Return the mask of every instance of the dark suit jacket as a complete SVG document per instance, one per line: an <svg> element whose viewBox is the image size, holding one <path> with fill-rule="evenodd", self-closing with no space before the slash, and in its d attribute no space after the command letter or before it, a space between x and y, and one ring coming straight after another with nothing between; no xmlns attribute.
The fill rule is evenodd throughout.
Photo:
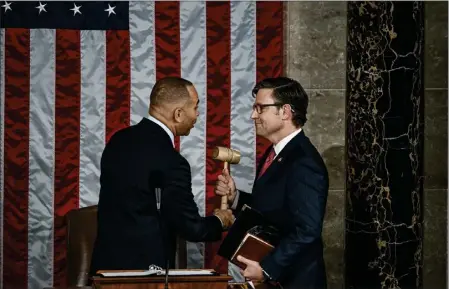
<svg viewBox="0 0 449 289"><path fill-rule="evenodd" d="M219 241L223 229L220 221L216 216L200 217L191 189L191 175L190 166L186 159L175 150L168 134L158 125L145 117L141 122L136 125L120 130L111 137L104 150L101 161L101 188L98 206L98 231L91 263L91 274L102 269L147 269L151 264L166 268L164 247L169 249L170 267L173 268L175 257L176 235L178 234L188 241ZM161 215L169 244L165 244L157 212L155 191L156 187L162 187Z"/></svg>
<svg viewBox="0 0 449 289"><path fill-rule="evenodd" d="M255 181L251 194L240 192L237 209L240 210L243 204L247 204L266 215L268 219L280 228L282 237L280 243L271 254L261 262L261 266L268 274L285 288L304 289L302 288L318 289L327 287L326 276L323 255L323 247L321 235L328 193L328 173L322 158L314 146L301 130L283 149L263 175ZM271 147L270 147L262 158L257 171L258 175Z"/></svg>

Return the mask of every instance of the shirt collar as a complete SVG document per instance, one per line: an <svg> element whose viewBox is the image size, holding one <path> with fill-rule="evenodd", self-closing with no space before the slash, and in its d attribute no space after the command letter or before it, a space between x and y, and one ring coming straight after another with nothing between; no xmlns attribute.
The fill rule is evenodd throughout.
<svg viewBox="0 0 449 289"><path fill-rule="evenodd" d="M301 132L301 128L299 128L299 129L293 132L285 137L274 146L274 148L276 156L279 155L279 154L282 150L295 136Z"/></svg>
<svg viewBox="0 0 449 289"><path fill-rule="evenodd" d="M170 129L167 126L157 119L150 115L149 115L148 119L154 122L160 126L169 136L174 147L174 135Z"/></svg>

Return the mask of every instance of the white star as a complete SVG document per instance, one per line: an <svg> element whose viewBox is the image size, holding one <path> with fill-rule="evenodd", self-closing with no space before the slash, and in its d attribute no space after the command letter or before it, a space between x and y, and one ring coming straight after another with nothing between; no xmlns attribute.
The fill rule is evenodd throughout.
<svg viewBox="0 0 449 289"><path fill-rule="evenodd" d="M110 13L116 14L114 10L116 6L111 7L109 3L108 6L110 8L103 10L107 12L108 12L108 17L112 14Z"/></svg>
<svg viewBox="0 0 449 289"><path fill-rule="evenodd" d="M81 9L82 5L78 6L74 3L74 8L70 9L70 10L74 11L74 17L77 13L82 14L80 11L80 7Z"/></svg>
<svg viewBox="0 0 449 289"><path fill-rule="evenodd" d="M12 12L12 8L9 6L13 3L8 3L7 1L3 1L6 3L0 7L3 7L5 10L5 14L6 12L6 11L11 10Z"/></svg>
<svg viewBox="0 0 449 289"><path fill-rule="evenodd" d="M47 12L45 8L45 6L48 4L43 4L40 2L39 1L39 6L35 7L35 8L39 9L39 15L42 11Z"/></svg>

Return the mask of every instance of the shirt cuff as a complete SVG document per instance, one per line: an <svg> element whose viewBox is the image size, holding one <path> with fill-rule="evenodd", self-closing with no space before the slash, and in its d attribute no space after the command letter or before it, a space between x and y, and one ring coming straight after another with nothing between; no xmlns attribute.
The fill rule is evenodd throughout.
<svg viewBox="0 0 449 289"><path fill-rule="evenodd" d="M272 279L270 275L262 268L263 275L264 277L264 281L271 281Z"/></svg>
<svg viewBox="0 0 449 289"><path fill-rule="evenodd" d="M237 208L239 198L240 192L240 191L236 189L236 193L232 206L231 204L231 209L234 210Z"/></svg>

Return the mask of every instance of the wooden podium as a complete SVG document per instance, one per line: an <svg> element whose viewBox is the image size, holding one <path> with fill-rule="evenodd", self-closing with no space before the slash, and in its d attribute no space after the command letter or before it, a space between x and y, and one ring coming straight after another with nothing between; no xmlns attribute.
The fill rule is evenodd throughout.
<svg viewBox="0 0 449 289"><path fill-rule="evenodd" d="M92 278L92 288L95 289L164 289L165 285L165 276L161 275L156 276L140 277L104 277L96 276ZM227 275L209 276L196 276L168 276L168 289L228 289L228 282L233 278Z"/></svg>

